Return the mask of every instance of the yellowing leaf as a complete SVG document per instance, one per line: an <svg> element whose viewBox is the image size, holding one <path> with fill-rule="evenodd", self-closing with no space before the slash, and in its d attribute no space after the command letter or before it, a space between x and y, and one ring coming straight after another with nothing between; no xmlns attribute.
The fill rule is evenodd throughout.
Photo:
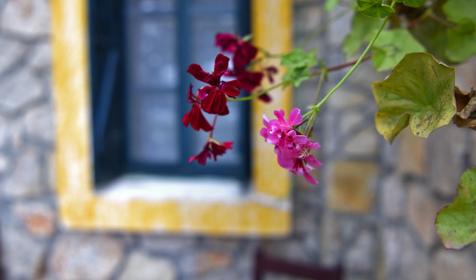
<svg viewBox="0 0 476 280"><path fill-rule="evenodd" d="M453 202L442 209L438 214L436 220L436 229L438 234L447 248L459 249L472 242L476 241L476 168L465 172L461 178L458 188L458 193L456 198Z"/></svg>
<svg viewBox="0 0 476 280"><path fill-rule="evenodd" d="M399 132L409 125L413 134L422 137L426 137L434 130L449 123L456 112L454 96L455 76L455 69L439 63L429 53L413 53L405 56L385 80L373 84L373 92L378 108L375 119L377 131L388 141L392 142Z"/></svg>

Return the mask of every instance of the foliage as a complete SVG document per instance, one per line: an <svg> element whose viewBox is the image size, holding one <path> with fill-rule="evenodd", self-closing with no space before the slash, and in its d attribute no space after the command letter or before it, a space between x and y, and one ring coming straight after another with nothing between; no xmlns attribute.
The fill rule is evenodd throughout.
<svg viewBox="0 0 476 280"><path fill-rule="evenodd" d="M436 229L446 247L451 248L458 249L476 240L476 167L475 169L467 170L461 178L457 191L458 192L457 196L453 202L442 209L438 214L436 220Z"/></svg>
<svg viewBox="0 0 476 280"><path fill-rule="evenodd" d="M393 29L382 32L373 47L373 54L372 59L377 71L389 70L395 67L403 58L407 54L417 52L424 52L425 50L423 46L405 29Z"/></svg>
<svg viewBox="0 0 476 280"><path fill-rule="evenodd" d="M284 55L281 59L281 65L286 67L287 71L283 78L283 83L286 85L292 85L298 88L302 82L310 78L311 73L310 71L312 67L316 66L317 62L316 56L311 52L306 52L301 49L297 48L291 52Z"/></svg>
<svg viewBox="0 0 476 280"><path fill-rule="evenodd" d="M229 69L223 57L217 62L212 73L204 72L197 64L188 70L195 78L209 84L188 95L192 108L182 121L194 129L209 132L209 139L202 152L192 159L205 164L207 159L215 159L233 147L231 143L218 141L213 138L214 124L209 124L202 113L215 114L215 117L228 115L227 102L258 99L269 103L268 92L279 87L293 86L298 87L307 80L319 77L315 100L303 115L295 109L290 120L284 119L284 111L278 110L275 120L264 119L262 135L266 141L274 146L278 164L295 174L304 176L309 182L318 183L309 172L320 163L311 154L319 145L312 140L314 124L324 105L366 60L371 59L376 71L391 71L387 79L373 84L373 93L378 109L375 118L375 124L378 131L387 141L392 142L407 125L416 136L426 137L434 130L452 122L462 128L476 130L476 90L464 91L455 86L455 70L453 66L468 60L476 55L476 0L351 0L347 2L339 0L325 0L325 11L331 11L341 4L350 4L354 11L351 27L341 46L347 58L358 55L356 60L329 67L325 66L324 59L318 61L314 51L306 51L302 48L297 48L286 54L274 54L253 45L249 38L243 38L227 33L218 34L215 43L222 51L233 55L232 65ZM476 240L476 168L463 174L456 199L438 214L437 230L447 247L458 248ZM322 96L320 95L329 72L345 69L349 68L339 81ZM278 67L268 66L260 70L261 60L280 58L281 67L284 71L280 82L273 84L274 76L278 71ZM273 85L267 88L261 82L266 79ZM221 80L223 75L236 80ZM244 93L249 95L242 97L237 96Z"/></svg>
<svg viewBox="0 0 476 280"><path fill-rule="evenodd" d="M437 62L431 55L424 53L414 53L408 55L397 65L388 78L381 82L373 83L373 92L378 108L375 120L377 129L390 143L408 124L414 134L421 137L426 137L436 128L449 124L455 113L455 104L453 95L455 75L454 69Z"/></svg>

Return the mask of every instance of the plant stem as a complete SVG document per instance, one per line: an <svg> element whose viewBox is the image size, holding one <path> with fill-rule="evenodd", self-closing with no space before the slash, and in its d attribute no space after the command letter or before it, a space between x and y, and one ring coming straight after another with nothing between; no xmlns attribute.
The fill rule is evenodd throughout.
<svg viewBox="0 0 476 280"><path fill-rule="evenodd" d="M319 111L321 106L326 103L331 96L343 85L354 72L366 58L370 50L382 31L385 27L390 17L387 17L382 23L378 30L371 40L362 53L352 66L336 85L328 91L326 95L316 104L311 107L311 111Z"/></svg>
<svg viewBox="0 0 476 280"><path fill-rule="evenodd" d="M217 121L218 117L218 115L215 115L212 122L212 129L209 133L209 137L208 137L209 139L213 138L213 135Z"/></svg>
<svg viewBox="0 0 476 280"><path fill-rule="evenodd" d="M316 90L316 102L318 102L324 83L327 77L327 69L324 68L321 73L318 84ZM311 112L313 112L307 121L307 123L305 133L308 137L310 137L312 133L316 117L317 117L317 112L313 111Z"/></svg>
<svg viewBox="0 0 476 280"><path fill-rule="evenodd" d="M357 59L352 61L351 61L333 66L326 68L323 69L327 72L325 73L338 71L354 65L357 63ZM320 76L323 71L324 70L319 69L310 75L312 76L310 77L315 77ZM371 56L369 55L363 58L362 63L371 59Z"/></svg>

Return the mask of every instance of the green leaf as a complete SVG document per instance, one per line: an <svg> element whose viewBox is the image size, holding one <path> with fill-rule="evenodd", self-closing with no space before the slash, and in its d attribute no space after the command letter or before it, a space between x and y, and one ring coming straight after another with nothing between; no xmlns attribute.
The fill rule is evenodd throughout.
<svg viewBox="0 0 476 280"><path fill-rule="evenodd" d="M373 84L373 92L378 108L375 119L377 131L388 141L392 142L399 132L409 125L413 134L422 137L426 137L434 130L449 123L456 112L454 96L455 76L455 69L439 63L429 53L413 53L405 56L385 80Z"/></svg>
<svg viewBox="0 0 476 280"><path fill-rule="evenodd" d="M281 58L281 63L287 70L283 78L283 83L286 85L293 85L297 87L305 80L310 79L310 69L317 65L317 60L315 55L315 51L306 52L302 49L296 48L289 53L285 55Z"/></svg>
<svg viewBox="0 0 476 280"><path fill-rule="evenodd" d="M357 10L362 13L368 16L379 18L384 18L393 13L394 11L392 7L387 5L383 4L381 0L358 0L357 3Z"/></svg>
<svg viewBox="0 0 476 280"><path fill-rule="evenodd" d="M369 42L372 37L378 29L381 23L380 19L369 17L357 12L354 16L352 20L351 30L344 40L342 46L343 50L347 57L353 56L364 44Z"/></svg>
<svg viewBox="0 0 476 280"><path fill-rule="evenodd" d="M379 71L389 70L396 66L406 54L416 52L424 52L425 48L405 29L395 29L391 30L383 30L373 47L372 58L375 68Z"/></svg>
<svg viewBox="0 0 476 280"><path fill-rule="evenodd" d="M342 0L326 0L324 7L327 12L329 12L335 9L337 6L341 1Z"/></svg>
<svg viewBox="0 0 476 280"><path fill-rule="evenodd" d="M466 19L461 21L459 25L453 28L448 29L448 45L446 51L447 56L451 61L458 62L463 62L467 60L476 54L476 23Z"/></svg>
<svg viewBox="0 0 476 280"><path fill-rule="evenodd" d="M401 0L397 2L403 3L406 6L413 7L415 8L423 6L425 4L426 0Z"/></svg>
<svg viewBox="0 0 476 280"><path fill-rule="evenodd" d="M436 229L438 234L447 248L459 249L470 243L476 241L476 168L466 171L462 176L459 183L457 196L453 202L442 209L438 212L436 220Z"/></svg>
<svg viewBox="0 0 476 280"><path fill-rule="evenodd" d="M443 12L447 15L448 19L454 22L459 22L466 19L469 20L476 20L475 12L476 10L476 1L472 0L448 0L443 6Z"/></svg>
<svg viewBox="0 0 476 280"><path fill-rule="evenodd" d="M448 26L442 22L432 17L423 17L419 22L419 23L411 28L410 31L415 38L425 47L428 52L432 54L438 59L446 63L452 63L453 61L448 57L447 52L448 47L449 43L448 34Z"/></svg>

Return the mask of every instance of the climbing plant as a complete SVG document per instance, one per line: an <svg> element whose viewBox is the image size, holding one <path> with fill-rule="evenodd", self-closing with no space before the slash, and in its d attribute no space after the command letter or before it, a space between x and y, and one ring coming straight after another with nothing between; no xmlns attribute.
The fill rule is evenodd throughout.
<svg viewBox="0 0 476 280"><path fill-rule="evenodd" d="M197 131L205 131L209 136L201 151L189 160L204 165L211 159L215 160L233 148L233 142L214 138L216 120L229 114L228 103L233 102L244 102L256 99L266 102L272 101L271 91L278 88L299 87L305 80L318 79L315 102L307 107L305 113L298 108L293 108L287 117L285 110L275 110L273 119L263 115L263 127L260 133L264 140L273 146L278 164L293 173L304 177L311 184L318 184L318 180L312 176L310 171L321 165L314 152L321 147L313 138L313 126L319 119L319 114L330 98L346 98L334 95L364 61L371 61L377 71L389 71L385 80L372 83L372 92L378 109L375 118L375 126L378 131L390 144L407 126L416 137L426 137L438 128L452 124L464 129L476 129L476 90L458 88L455 84L455 65L465 62L476 54L476 0L356 0L351 1L327 0L324 7L329 12L339 5L352 5L353 15L351 30L342 43L342 49L350 61L340 65L327 66L324 60L316 57L315 52L297 48L285 54L272 53L253 44L251 35L243 37L226 33L216 34L215 43L221 51L216 57L213 71L207 73L199 64L191 64L187 70L194 78L206 84L195 91L190 85L187 97L192 109L183 117L183 124ZM455 200L437 214L436 229L446 247L460 248L476 240L476 168L463 173ZM322 93L329 72L346 70L345 75L327 91ZM280 66L269 66L268 59L280 59ZM280 83L274 79L278 71L283 71Z"/></svg>

